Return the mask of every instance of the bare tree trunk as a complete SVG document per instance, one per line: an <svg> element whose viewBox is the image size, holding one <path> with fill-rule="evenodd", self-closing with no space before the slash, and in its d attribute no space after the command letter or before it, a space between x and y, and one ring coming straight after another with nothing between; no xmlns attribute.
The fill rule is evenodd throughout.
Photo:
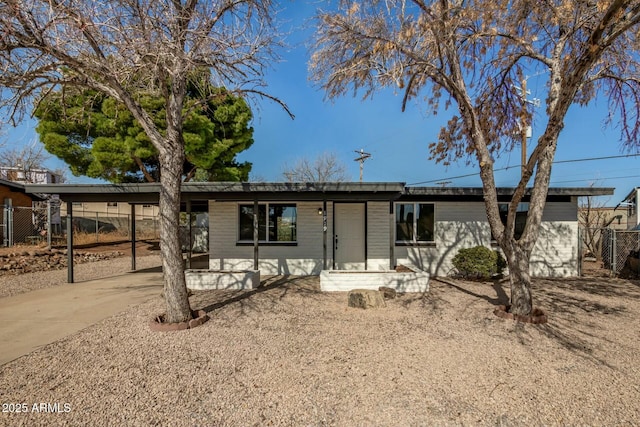
<svg viewBox="0 0 640 427"><path fill-rule="evenodd" d="M166 322L173 323L188 321L192 316L186 286L179 234L180 220L180 209L181 175L184 158L184 150L164 150L160 154L161 175L160 180L161 186L159 198L160 212L160 239L164 280L164 289L166 308Z"/></svg>
<svg viewBox="0 0 640 427"><path fill-rule="evenodd" d="M533 308L531 290L531 278L529 272L530 252L522 249L515 241L511 245L503 248L508 263L511 294L511 307L510 312L516 314L525 316L530 314Z"/></svg>

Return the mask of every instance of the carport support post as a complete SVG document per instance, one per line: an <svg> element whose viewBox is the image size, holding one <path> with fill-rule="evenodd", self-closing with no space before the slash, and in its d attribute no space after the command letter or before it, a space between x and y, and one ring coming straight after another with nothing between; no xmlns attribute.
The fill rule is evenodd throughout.
<svg viewBox="0 0 640 427"><path fill-rule="evenodd" d="M390 235L389 239L390 247L390 257L389 261L390 267L389 265L390 270L394 270L396 266L395 263L395 234L394 229L395 225L394 208L394 203L392 200L390 203L389 227Z"/></svg>
<svg viewBox="0 0 640 427"><path fill-rule="evenodd" d="M49 198L47 201L47 248L50 250L52 246L52 221L51 201Z"/></svg>
<svg viewBox="0 0 640 427"><path fill-rule="evenodd" d="M258 211L259 207L257 199L254 199L253 210L253 233L254 255L254 270L258 270L259 252L259 247L258 243L259 239L259 216Z"/></svg>
<svg viewBox="0 0 640 427"><path fill-rule="evenodd" d="M66 224L67 232L67 254L68 276L68 283L74 283L74 271L73 236L73 204L71 201L67 201L67 226Z"/></svg>
<svg viewBox="0 0 640 427"><path fill-rule="evenodd" d="M323 270L327 270L327 233L328 229L327 218L327 203L326 199L323 199L322 215L323 227Z"/></svg>
<svg viewBox="0 0 640 427"><path fill-rule="evenodd" d="M192 254L192 210L191 201L189 198L186 202L186 214L188 223L187 227L189 239L188 237L188 243L186 263L186 268L191 270Z"/></svg>
<svg viewBox="0 0 640 427"><path fill-rule="evenodd" d="M135 211L136 205L134 204L130 204L131 214L131 231L130 229L131 237L131 270L134 271L136 270L136 209Z"/></svg>

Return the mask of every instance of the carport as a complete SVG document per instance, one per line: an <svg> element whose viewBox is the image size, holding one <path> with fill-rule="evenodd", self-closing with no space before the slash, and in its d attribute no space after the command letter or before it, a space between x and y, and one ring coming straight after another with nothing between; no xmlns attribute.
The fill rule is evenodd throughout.
<svg viewBox="0 0 640 427"><path fill-rule="evenodd" d="M250 183L228 182L186 182L181 185L181 211L190 214L196 212L208 212L209 200L253 202L254 206L254 234L253 245L254 265L257 269L259 256L257 207L259 201L277 200L282 201L317 201L321 203L324 214L323 249L326 269L327 251L332 247L327 235L326 224L327 201L368 201L377 200L391 203L404 193L405 183L340 183ZM135 237L135 205L144 204L158 204L161 185L157 183L129 183L125 184L25 184L26 193L58 195L60 200L67 205L67 230L72 230L73 212L73 202L123 202L131 204L131 236L132 270L136 270ZM74 283L73 258L73 234L67 231L68 283ZM191 245L187 253L187 268L190 268L191 254ZM393 245L389 250L393 254Z"/></svg>
<svg viewBox="0 0 640 427"><path fill-rule="evenodd" d="M26 193L58 195L60 200L66 204L67 214L66 222L67 230L67 247L68 283L74 283L74 249L73 232L68 231L73 229L73 204L79 202L120 202L129 203L131 207L131 270L136 270L136 214L135 209L136 205L149 204L159 204L160 183L134 183L131 184L24 184ZM185 183L183 187L181 211L188 214L208 211L206 195L196 196L203 191L200 185L189 185ZM187 255L187 268L190 263L192 254L190 246ZM192 221L188 221L189 229ZM191 228L188 232L191 236Z"/></svg>

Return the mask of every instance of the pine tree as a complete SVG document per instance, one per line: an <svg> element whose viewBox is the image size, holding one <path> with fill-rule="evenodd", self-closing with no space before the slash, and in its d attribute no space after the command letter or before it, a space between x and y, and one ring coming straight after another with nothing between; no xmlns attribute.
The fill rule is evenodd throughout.
<svg viewBox="0 0 640 427"><path fill-rule="evenodd" d="M131 182L157 182L160 178L160 171L158 153L143 129L124 104L118 102L111 97L91 89L68 88L64 91L49 92L39 103L34 115L39 121L37 131L47 151L66 162L75 176L83 175L116 183ZM238 153L249 148L253 142L253 129L249 126L252 116L250 108L242 98L233 95L224 89L207 88L206 93L210 95L203 102L200 88L194 79L189 84L183 112L185 118L183 131L186 158L183 169L183 180L216 181L247 181L252 166L249 162L238 163L235 158ZM153 119L159 129L166 129L165 100L158 96L140 92L136 96L145 110L153 112Z"/></svg>

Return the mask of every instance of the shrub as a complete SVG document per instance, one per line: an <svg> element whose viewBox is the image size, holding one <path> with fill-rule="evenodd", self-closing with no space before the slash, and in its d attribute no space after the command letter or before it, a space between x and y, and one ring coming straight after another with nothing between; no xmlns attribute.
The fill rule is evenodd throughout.
<svg viewBox="0 0 640 427"><path fill-rule="evenodd" d="M506 262L500 253L483 246L477 246L472 248L465 248L460 250L453 258L453 264L459 275L467 279L483 280L490 279L493 275L501 274L506 266Z"/></svg>

